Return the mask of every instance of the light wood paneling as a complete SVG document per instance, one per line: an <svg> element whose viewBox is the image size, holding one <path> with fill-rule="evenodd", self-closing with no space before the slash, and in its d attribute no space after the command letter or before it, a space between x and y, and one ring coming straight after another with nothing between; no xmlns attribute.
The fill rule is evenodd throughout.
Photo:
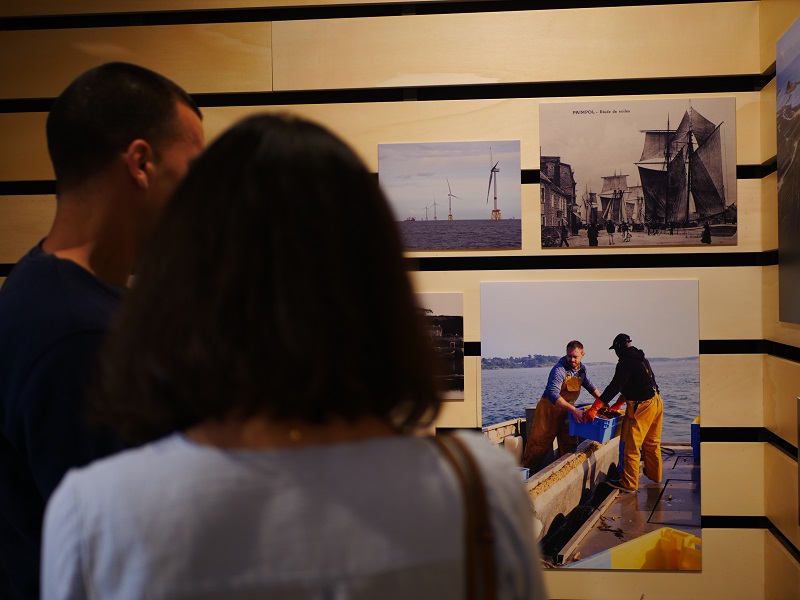
<svg viewBox="0 0 800 600"><path fill-rule="evenodd" d="M761 123L760 132L762 163L776 156L777 152L777 137L776 108L777 103L776 80L773 79L759 92L761 97L760 108L761 113L760 116Z"/></svg>
<svg viewBox="0 0 800 600"><path fill-rule="evenodd" d="M762 240L763 250L772 250L778 248L778 204L777 181L777 173L775 172L761 180L761 191L760 195L761 205Z"/></svg>
<svg viewBox="0 0 800 600"><path fill-rule="evenodd" d="M395 143L490 140L520 140L522 169L539 169L539 104L549 102L610 101L624 99L620 95L600 98L592 97L529 99L430 101L420 102L355 103L258 107L222 107L205 109L207 138L211 140L223 130L242 117L261 111L288 111L324 124L351 143L375 173L378 169L377 152L378 143ZM761 97L757 91L728 94L693 94L694 98L734 97L736 101L737 151L737 164L761 164L765 159L759 151ZM684 95L661 95L657 96L628 96L626 101L691 97Z"/></svg>
<svg viewBox="0 0 800 600"><path fill-rule="evenodd" d="M494 281L597 281L695 279L699 280L699 293L700 339L762 339L760 279L761 267L718 268L694 268L570 270L414 272L412 277L418 292L434 292L463 291L465 339L471 341L480 341L480 283Z"/></svg>
<svg viewBox="0 0 800 600"><path fill-rule="evenodd" d="M798 447L798 426L797 399L800 395L800 363L772 356L765 356L763 379L763 407L764 421L763 425L783 439Z"/></svg>
<svg viewBox="0 0 800 600"><path fill-rule="evenodd" d="M535 81L556 81L739 74L760 72L758 49L758 2L737 2L680 5L619 7L495 13L414 16L314 21L275 22L273 33L275 90L284 90L466 84Z"/></svg>
<svg viewBox="0 0 800 600"><path fill-rule="evenodd" d="M54 97L76 76L89 68L108 61L128 61L150 68L174 80L190 93L240 91L268 91L272 89L271 23L218 23L220 24L12 31L0 31L0 71L5 75L0 80L0 97L9 98Z"/></svg>
<svg viewBox="0 0 800 600"><path fill-rule="evenodd" d="M800 325L786 322L780 322L779 318L778 279L778 265L763 268L763 283L762 287L763 303L763 316L765 327L765 339L771 340L800 348Z"/></svg>
<svg viewBox="0 0 800 600"><path fill-rule="evenodd" d="M776 59L776 45L778 40L800 16L800 3L796 0L760 0L759 5L759 28L760 50L761 71L766 70Z"/></svg>
<svg viewBox="0 0 800 600"><path fill-rule="evenodd" d="M765 598L772 600L796 600L800 584L800 564L786 549L777 538L768 534L765 539Z"/></svg>
<svg viewBox="0 0 800 600"><path fill-rule="evenodd" d="M765 355L700 355L700 407L701 427L764 427L763 388Z"/></svg>
<svg viewBox="0 0 800 600"><path fill-rule="evenodd" d="M768 445L765 449L765 470L764 493L766 500L766 510L765 514L770 520L794 546L800 548L800 515L798 511L798 463L796 457L790 457L775 447Z"/></svg>
<svg viewBox="0 0 800 600"><path fill-rule="evenodd" d="M47 149L45 126L47 113L5 113L0 115L0 181L52 180L54 176Z"/></svg>
<svg viewBox="0 0 800 600"><path fill-rule="evenodd" d="M0 196L0 263L13 264L48 233L55 211L55 196Z"/></svg>
<svg viewBox="0 0 800 600"><path fill-rule="evenodd" d="M701 494L702 516L759 516L766 515L765 494L765 452L767 444L759 443L735 443L701 442Z"/></svg>
<svg viewBox="0 0 800 600"><path fill-rule="evenodd" d="M206 138L210 141L239 119L260 112L291 112L322 123L347 140L362 157L373 172L378 172L377 149L380 143L396 143L519 139L521 144L521 166L525 169L539 169L539 104L554 99L511 99L507 100L479 100L416 102L230 107L212 107L203 109ZM0 114L0 129L4 134L0 140L0 180L39 179L52 178L44 135L45 113ZM737 163L742 164L759 164L763 161L758 149L759 132L758 115L760 96L756 92L731 94L699 94L692 97L735 97L737 109ZM568 101L587 101L598 98L579 97ZM674 98L682 96L670 95L656 98ZM744 195L749 198L754 194L745 190ZM645 96L634 96L630 99L645 99ZM748 210L746 204L739 210ZM23 170L27 176L18 175Z"/></svg>
<svg viewBox="0 0 800 600"><path fill-rule="evenodd" d="M702 571L690 573L645 571L641 572L602 570L565 570L546 569L543 574L550 598L577 600L618 600L622 599L639 600L643 596L647 600L764 600L764 552L765 536L770 535L762 530L748 529L703 529L702 534Z"/></svg>

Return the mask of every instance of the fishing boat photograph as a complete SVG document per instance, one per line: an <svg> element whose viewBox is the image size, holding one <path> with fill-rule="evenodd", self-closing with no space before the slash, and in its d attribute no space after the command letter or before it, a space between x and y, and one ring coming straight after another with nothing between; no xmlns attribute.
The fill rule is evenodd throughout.
<svg viewBox="0 0 800 600"><path fill-rule="evenodd" d="M699 374L698 282L694 280L605 281L481 282L481 410L484 436L515 457L535 514L534 534L541 547L545 567L556 569L593 569L697 571L702 569L702 536L700 519ZM629 359L645 365L652 398L624 398L620 391L631 394L627 378ZM557 411L562 400L583 410L577 419L570 410ZM628 433L635 427L647 432L642 441ZM608 405L595 400L608 388ZM599 407L592 421L584 416ZM613 385L624 380L621 390Z"/></svg>
<svg viewBox="0 0 800 600"><path fill-rule="evenodd" d="M541 103L540 108L540 183L542 248L736 245L738 240L736 168L735 97L708 98Z"/></svg>

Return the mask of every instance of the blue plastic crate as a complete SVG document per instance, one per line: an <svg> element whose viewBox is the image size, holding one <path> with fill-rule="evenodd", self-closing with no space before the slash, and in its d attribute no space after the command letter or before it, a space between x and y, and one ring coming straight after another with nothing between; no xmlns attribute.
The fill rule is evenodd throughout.
<svg viewBox="0 0 800 600"><path fill-rule="evenodd" d="M569 423L569 434L575 436L596 441L602 443L609 441L613 436L620 421L620 417L615 417L608 419L601 417L596 417L591 423L577 423L571 413L568 413Z"/></svg>

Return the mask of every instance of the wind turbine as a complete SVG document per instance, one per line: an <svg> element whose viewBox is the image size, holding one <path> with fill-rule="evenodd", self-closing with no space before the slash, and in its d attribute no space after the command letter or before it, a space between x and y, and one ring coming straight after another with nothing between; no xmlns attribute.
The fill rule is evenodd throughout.
<svg viewBox="0 0 800 600"><path fill-rule="evenodd" d="M436 206L440 205L436 202L435 198L435 194L433 197L433 204L431 205L434 209L434 221L438 220L437 219L436 212Z"/></svg>
<svg viewBox="0 0 800 600"><path fill-rule="evenodd" d="M501 220L501 212L497 207L497 173L500 171L498 167L499 161L498 161L491 167L490 171L489 186L487 192L487 203L488 205L489 195L492 189L492 182L494 179L494 208L491 213L491 221L497 221ZM490 164L492 163L493 159L490 146Z"/></svg>
<svg viewBox="0 0 800 600"><path fill-rule="evenodd" d="M462 199L457 196L453 194L449 183L449 179L446 179L448 186L448 208L449 206L448 220L453 220L451 202L453 198Z"/></svg>

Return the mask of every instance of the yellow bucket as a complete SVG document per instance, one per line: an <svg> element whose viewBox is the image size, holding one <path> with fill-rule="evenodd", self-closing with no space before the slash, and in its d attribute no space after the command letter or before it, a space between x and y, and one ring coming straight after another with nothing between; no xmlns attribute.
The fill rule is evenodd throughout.
<svg viewBox="0 0 800 600"><path fill-rule="evenodd" d="M607 550L568 565L573 568L598 569L658 570L701 570L701 538L669 527L663 527Z"/></svg>

